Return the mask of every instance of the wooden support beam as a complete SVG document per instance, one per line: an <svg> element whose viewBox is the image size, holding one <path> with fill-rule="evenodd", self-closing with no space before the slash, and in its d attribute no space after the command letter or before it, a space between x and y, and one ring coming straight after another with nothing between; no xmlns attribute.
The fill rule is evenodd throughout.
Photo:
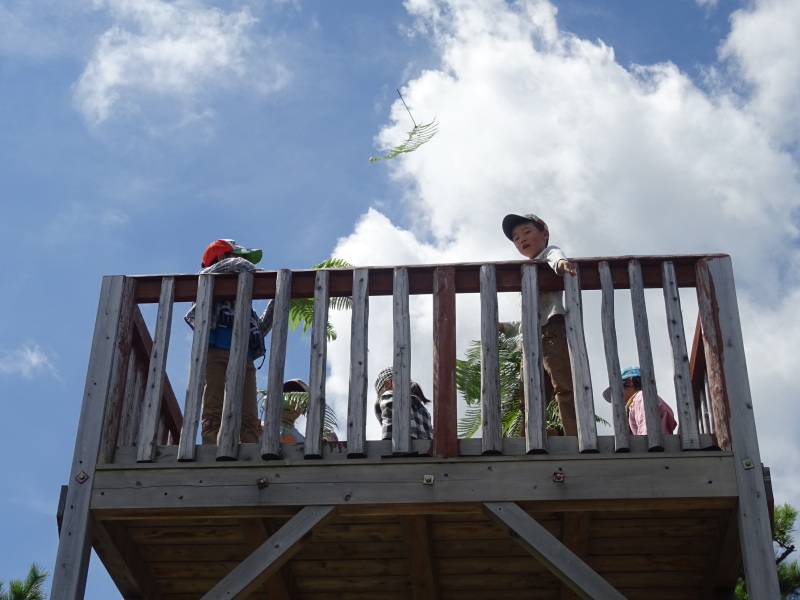
<svg viewBox="0 0 800 600"><path fill-rule="evenodd" d="M173 309L174 287L174 279L167 277L163 281L156 322L156 327L150 356L147 380L141 415L141 423L139 432L137 461L142 462L152 462L155 455L156 440L158 433L158 421L160 414L166 376L166 365Z"/></svg>
<svg viewBox="0 0 800 600"><path fill-rule="evenodd" d="M539 306L538 268L536 264L525 264L522 269L521 316L520 329L522 336L522 373L524 394L526 451L529 454L546 453L548 449L547 444L547 434L546 407L549 399L545 397L545 388L542 358L543 354Z"/></svg>
<svg viewBox="0 0 800 600"><path fill-rule="evenodd" d="M589 529L590 513L586 512L565 512L563 515L562 526L562 543L581 560L585 561L587 556L589 535ZM560 600L576 600L580 597L573 590L566 585L562 583Z"/></svg>
<svg viewBox="0 0 800 600"><path fill-rule="evenodd" d="M212 274L204 274L199 276L198 293L195 303L194 328L189 375L187 384L184 408L184 420L179 444L178 455L178 461L190 461L194 460L196 448L196 439L201 416L202 398L205 382L205 375L207 362L213 301L214 278Z"/></svg>
<svg viewBox="0 0 800 600"><path fill-rule="evenodd" d="M332 519L337 512L334 506L307 506L290 519L280 530L273 535L208 592L201 600L243 600L256 590L263 582L279 570L302 546L306 535Z"/></svg>
<svg viewBox="0 0 800 600"><path fill-rule="evenodd" d="M128 600L160 600L162 595L147 566L128 530L126 523L121 521L103 521L95 520L93 524L93 544L95 551L118 588L122 597Z"/></svg>
<svg viewBox="0 0 800 600"><path fill-rule="evenodd" d="M118 342L113 365L105 418L98 461L99 464L112 462L118 442L125 403L125 397L126 385L132 380L128 375L128 371L132 364L131 358L134 354L132 341L134 314L134 299L136 282L127 278L124 285L123 302L120 312L120 320L118 328Z"/></svg>
<svg viewBox="0 0 800 600"><path fill-rule="evenodd" d="M411 449L410 427L411 409L410 389L411 373L411 344L409 310L409 289L408 270L404 267L399 267L394 270L393 317L393 377L392 426L392 447L393 453L408 453Z"/></svg>
<svg viewBox="0 0 800 600"><path fill-rule="evenodd" d="M738 520L743 555L745 575L750 593L757 598L779 598L779 592L767 500L748 377L731 261L729 257L702 260L698 268L698 296L704 334L711 352L707 354L710 380L712 369L715 373L714 408L729 416L730 445L734 453L734 467L739 491ZM721 423L717 420L718 432Z"/></svg>
<svg viewBox="0 0 800 600"><path fill-rule="evenodd" d="M243 397L248 357L248 351L252 305L253 273L245 271L238 274L237 299L235 306L231 345L227 364L222 414L220 427L217 438L217 460L235 460L239 451L243 405L245 401L253 401Z"/></svg>
<svg viewBox="0 0 800 600"><path fill-rule="evenodd" d="M242 531L250 552L256 550L281 528L272 525L270 520L259 518L242 519ZM294 597L289 567L285 565L262 583L261 588L270 600L290 600Z"/></svg>
<svg viewBox="0 0 800 600"><path fill-rule="evenodd" d="M264 430L261 441L261 455L264 460L276 459L280 457L280 435L281 415L283 400L283 386L288 330L289 303L292 283L292 271L284 269L278 272L270 350Z"/></svg>
<svg viewBox="0 0 800 600"><path fill-rule="evenodd" d="M107 399L110 385L125 285L123 275L103 278L78 428L55 566L53 572L52 586L50 596L52 600L83 600L90 556L91 536L89 517L89 508L97 458L99 453Z"/></svg>
<svg viewBox="0 0 800 600"><path fill-rule="evenodd" d="M678 286L673 263L668 261L663 264L664 286L664 295L668 329L672 349L674 381L678 419L683 448L687 450L699 450L699 434L689 366L689 358L688 354Z"/></svg>
<svg viewBox="0 0 800 600"><path fill-rule="evenodd" d="M565 323L570 359L573 383L574 398L577 421L579 451L583 453L593 453L598 451L597 432L589 361L583 325L582 300L581 293L581 275L579 269L576 276L564 276L565 302L566 313Z"/></svg>
<svg viewBox="0 0 800 600"><path fill-rule="evenodd" d="M499 357L499 326L496 271L494 265L483 265L480 272L481 330L481 393L483 454L502 454L502 425L500 403Z"/></svg>
<svg viewBox="0 0 800 600"><path fill-rule="evenodd" d="M414 600L438 600L439 596L434 560L433 543L428 524L428 517L424 515L411 515L402 518L403 527L409 561L409 572Z"/></svg>
<svg viewBox="0 0 800 600"><path fill-rule="evenodd" d="M663 451L663 445L660 421L657 390L647 315L641 264L635 260L629 262L630 291L641 377L643 403L647 428L647 436L650 451Z"/></svg>
<svg viewBox="0 0 800 600"><path fill-rule="evenodd" d="M314 459L322 457L322 434L326 400L325 395L325 387L327 371L327 333L329 298L329 270L319 270L316 274L311 337L309 386L310 392L306 417L305 458Z"/></svg>
<svg viewBox="0 0 800 600"><path fill-rule="evenodd" d="M369 301L368 289L369 283L369 269L360 268L353 271L352 292L352 307L350 357L350 368L347 425L347 440L348 458L366 458L365 444L366 438L366 421L368 389L368 335Z"/></svg>
<svg viewBox="0 0 800 600"><path fill-rule="evenodd" d="M438 267L434 271L433 310L433 397L435 401L433 407L433 421L434 431L430 454L442 458L453 458L458 456L457 422L457 396L455 372L456 356L456 308L455 269L451 267Z"/></svg>
<svg viewBox="0 0 800 600"><path fill-rule="evenodd" d="M616 452L626 452L630 451L629 438L629 429L625 403L620 375L621 371L619 362L614 309L614 290L609 266L607 261L601 261L598 266L602 292L601 313L601 319L604 342L604 351L611 395L613 426Z"/></svg>
<svg viewBox="0 0 800 600"><path fill-rule="evenodd" d="M513 502L483 504L486 514L508 530L517 542L527 550L582 599L626 600L620 593L556 538Z"/></svg>

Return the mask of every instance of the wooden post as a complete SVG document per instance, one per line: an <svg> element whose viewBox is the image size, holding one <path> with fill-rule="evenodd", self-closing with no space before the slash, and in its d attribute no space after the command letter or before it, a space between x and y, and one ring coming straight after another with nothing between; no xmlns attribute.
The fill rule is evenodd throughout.
<svg viewBox="0 0 800 600"><path fill-rule="evenodd" d="M521 316L520 329L522 336L522 370L525 410L526 453L530 454L547 453L547 434L546 407L549 399L545 398L544 377L542 359L542 347L539 311L538 270L536 264L526 264L522 266L521 295Z"/></svg>
<svg viewBox="0 0 800 600"><path fill-rule="evenodd" d="M142 410L137 452L137 462L151 462L155 459L156 439L166 372L166 364L170 333L173 308L174 288L174 277L163 277L153 344L151 351L147 381Z"/></svg>
<svg viewBox="0 0 800 600"><path fill-rule="evenodd" d="M579 271L575 276L567 275L563 277L565 290L565 303L566 313L565 322L573 382L573 387L577 421L579 452L584 453L591 453L598 452L597 432L589 362L584 333L580 279Z"/></svg>
<svg viewBox="0 0 800 600"><path fill-rule="evenodd" d="M411 359L408 270L404 267L398 267L394 269L393 295L393 338L394 342L393 381L392 442L393 453L407 453L411 451L410 432L411 404L410 395L410 381L411 377L410 366Z"/></svg>
<svg viewBox="0 0 800 600"><path fill-rule="evenodd" d="M499 357L499 327L496 270L493 264L483 264L480 270L481 326L482 353L481 360L481 395L482 417L482 454L502 454L502 425L500 404Z"/></svg>
<svg viewBox="0 0 800 600"><path fill-rule="evenodd" d="M262 435L261 446L262 459L268 460L280 458L280 440L281 414L283 402L283 383L288 331L288 320L292 275L290 270L283 269L278 272L276 282L276 295L274 303L273 324L271 339L264 431Z"/></svg>
<svg viewBox="0 0 800 600"><path fill-rule="evenodd" d="M83 600L89 563L92 537L89 510L93 481L101 440L102 430L115 355L125 284L123 275L103 278L81 410L62 523L50 597L53 600Z"/></svg>
<svg viewBox="0 0 800 600"><path fill-rule="evenodd" d="M119 341L115 355L105 420L103 428L102 440L98 460L99 464L113 462L114 455L118 442L125 403L127 385L132 382L132 378L128 376L128 370L131 364L130 358L134 353L132 345L136 281L132 279L126 279L124 288L118 333Z"/></svg>
<svg viewBox="0 0 800 600"><path fill-rule="evenodd" d="M369 269L353 269L351 337L350 354L350 367L347 430L347 438L348 458L366 458L366 422L368 383L368 342L369 294Z"/></svg>
<svg viewBox="0 0 800 600"><path fill-rule="evenodd" d="M238 455L244 402L252 402L256 399L243 397L248 357L248 351L252 305L253 273L245 271L238 274L236 300L231 344L226 372L222 417L217 439L217 460L235 460Z"/></svg>
<svg viewBox="0 0 800 600"><path fill-rule="evenodd" d="M663 266L663 286L668 329L670 337L673 360L674 381L682 446L684 450L696 450L700 448L698 427L694 400L689 369L689 358L687 350L681 306L674 265L671 261L664 261Z"/></svg>
<svg viewBox="0 0 800 600"><path fill-rule="evenodd" d="M729 417L727 422L731 449L734 455L734 466L739 492L738 519L745 574L749 593L755 598L776 599L780 597L775 565L770 521L746 363L731 261L730 257L702 259L698 264L698 297L704 333L710 353L707 357L709 368L709 380L713 369L715 380L714 406L724 406ZM718 418L717 425L719 432L720 422Z"/></svg>
<svg viewBox="0 0 800 600"><path fill-rule="evenodd" d="M434 431L430 454L442 458L453 458L459 455L457 432L457 401L455 371L456 357L456 307L455 268L451 267L438 267L434 268L433 293L433 385L434 411L433 419Z"/></svg>
<svg viewBox="0 0 800 600"><path fill-rule="evenodd" d="M202 396L205 383L205 376L209 344L210 328L213 303L214 276L210 274L199 275L197 296L195 304L195 316L190 368L187 384L184 411L184 420L178 450L178 461L193 461L195 456L197 433L201 415Z"/></svg>
<svg viewBox="0 0 800 600"><path fill-rule="evenodd" d="M325 409L325 394L327 347L327 333L329 298L329 270L318 270L315 276L314 304L311 337L310 368L309 388L310 390L307 415L306 414L305 459L311 459L322 458L322 438L323 420Z"/></svg>
<svg viewBox="0 0 800 600"><path fill-rule="evenodd" d="M604 342L604 351L611 392L612 414L616 452L630 452L628 429L628 421L623 393L616 332L614 306L614 289L608 261L600 261L598 268L602 290L601 319Z"/></svg>
<svg viewBox="0 0 800 600"><path fill-rule="evenodd" d="M663 451L663 443L660 425L657 390L652 353L650 343L649 329L643 285L641 265L638 260L630 260L629 266L630 290L639 361L641 372L642 391L647 431L648 447L650 451Z"/></svg>

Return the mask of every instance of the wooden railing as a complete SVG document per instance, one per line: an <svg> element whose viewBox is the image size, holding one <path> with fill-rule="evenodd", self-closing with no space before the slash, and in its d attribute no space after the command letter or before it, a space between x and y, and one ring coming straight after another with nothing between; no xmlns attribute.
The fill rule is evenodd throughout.
<svg viewBox="0 0 800 600"><path fill-rule="evenodd" d="M358 268L310 271L269 271L231 275L110 276L102 293L118 295L118 309L99 315L116 338L99 461L113 463L116 448L135 446L137 462L153 462L158 445L177 444L177 461L195 460L212 300L238 299L222 423L216 452L217 460L235 460L238 455L242 389L241 366L246 359L246 335L241 334L253 299L275 299L275 318L270 343L265 428L259 447L264 460L281 458L280 421L290 298L313 296L315 309L311 337L310 395L303 452L306 459L323 457L322 420L326 395L327 342L325 334L330 296L352 297L349 392L345 449L349 458L367 457L366 422L373 400L367 376L369 297L392 295L395 386L392 453L403 454L421 447L410 439L410 360L409 295L433 296L433 441L423 449L435 457L454 457L463 452L464 441L457 438L457 395L455 381L457 294L479 293L483 363L482 409L483 421L480 454L508 453L500 418L497 333L499 292L521 292L525 405L525 453L548 453L551 442L546 430L540 336L529 333L539 331L538 291L564 290L568 342L571 356L578 426L577 451L591 453L599 450L592 385L584 329L583 298L586 291L600 290L605 367L612 390L613 448L620 453L643 446L629 435L622 392L614 310L615 289L629 289L648 428L644 449L657 452L665 447L659 423L653 359L644 289L662 288L672 357L680 450L697 450L708 446L709 433L715 434L714 444L727 449L731 440L731 415L724 371L733 367L746 373L744 364L724 365L719 312L738 318L730 262L725 255L692 255L576 259L578 277L557 277L544 263L520 262ZM175 302L197 302L196 324L182 412L165 371ZM699 315L690 355L685 336L679 288L695 288ZM138 305L159 303L152 338Z"/></svg>

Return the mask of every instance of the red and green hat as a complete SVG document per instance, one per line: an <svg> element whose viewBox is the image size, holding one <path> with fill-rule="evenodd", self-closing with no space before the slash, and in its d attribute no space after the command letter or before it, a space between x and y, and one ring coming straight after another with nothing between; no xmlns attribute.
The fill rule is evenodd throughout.
<svg viewBox="0 0 800 600"><path fill-rule="evenodd" d="M202 268L209 267L222 253L232 253L246 259L255 265L261 260L263 253L261 249L249 249L241 246L231 239L218 239L211 243L204 251L201 264Z"/></svg>

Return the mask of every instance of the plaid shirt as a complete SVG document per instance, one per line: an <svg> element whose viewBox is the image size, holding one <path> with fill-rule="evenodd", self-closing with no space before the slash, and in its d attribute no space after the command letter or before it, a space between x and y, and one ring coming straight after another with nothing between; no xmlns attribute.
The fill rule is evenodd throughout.
<svg viewBox="0 0 800 600"><path fill-rule="evenodd" d="M266 351L264 337L270 332L273 322L274 302L270 301L264 312L260 317L251 309L248 347L248 355L254 359L265 355ZM212 331L218 328L232 328L235 314L235 300L213 302L210 325ZM245 271L255 271L259 270L249 261L243 258L227 258L199 271L201 274L212 273L237 273ZM184 318L188 325L194 329L195 313L194 303Z"/></svg>
<svg viewBox="0 0 800 600"><path fill-rule="evenodd" d="M411 403L410 430L412 439L432 439L432 428L430 415L423 403L417 396L411 394ZM375 401L375 413L382 426L382 440L392 439L393 391L387 391Z"/></svg>

